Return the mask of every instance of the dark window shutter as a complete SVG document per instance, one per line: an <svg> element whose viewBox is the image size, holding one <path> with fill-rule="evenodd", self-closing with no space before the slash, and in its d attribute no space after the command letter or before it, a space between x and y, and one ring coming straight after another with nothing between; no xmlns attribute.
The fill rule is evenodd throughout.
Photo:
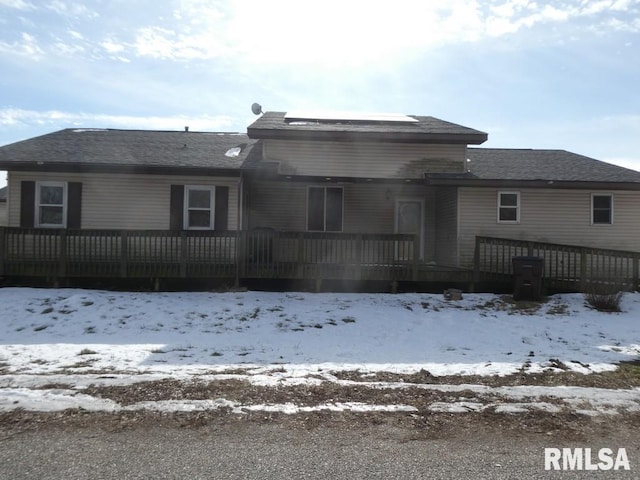
<svg viewBox="0 0 640 480"><path fill-rule="evenodd" d="M215 191L215 224L214 229L218 231L224 231L228 230L228 217L229 195L229 187L223 186L216 186Z"/></svg>
<svg viewBox="0 0 640 480"><path fill-rule="evenodd" d="M20 226L23 228L33 228L35 220L35 181L22 181L21 186L20 220Z"/></svg>
<svg viewBox="0 0 640 480"><path fill-rule="evenodd" d="M72 229L81 229L81 213L82 191L82 183L76 182L69 182L68 185L67 197L68 202L67 213L67 228Z"/></svg>
<svg viewBox="0 0 640 480"><path fill-rule="evenodd" d="M183 219L184 211L183 207L184 201L184 185L171 185L170 198L170 230L183 230Z"/></svg>

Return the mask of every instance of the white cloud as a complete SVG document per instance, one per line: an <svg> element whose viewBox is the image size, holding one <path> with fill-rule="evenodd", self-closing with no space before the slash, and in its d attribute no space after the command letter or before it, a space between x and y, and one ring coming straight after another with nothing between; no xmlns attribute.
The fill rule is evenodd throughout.
<svg viewBox="0 0 640 480"><path fill-rule="evenodd" d="M66 43L61 41L58 41L51 45L51 50L58 55L70 57L74 55L85 51L84 47L80 45Z"/></svg>
<svg viewBox="0 0 640 480"><path fill-rule="evenodd" d="M35 6L31 2L23 0L0 0L0 6L2 6L22 10L34 10Z"/></svg>
<svg viewBox="0 0 640 480"><path fill-rule="evenodd" d="M175 115L171 116L139 116L113 115L67 112L54 110L44 111L6 108L0 110L0 125L5 126L36 125L42 126L49 125L53 128L64 128L73 126L154 130L182 130L186 124L194 131L211 131L228 129L233 123L231 117L223 115L215 116L206 115L196 116Z"/></svg>
<svg viewBox="0 0 640 480"><path fill-rule="evenodd" d="M175 0L174 4L160 3L151 11L133 12L128 23L110 23L110 18L102 9L105 35L75 26L63 32L77 40L84 40L83 48L41 43L40 50L34 49L34 42L0 43L1 50L34 57L34 53L100 55L125 61L138 57L172 61L224 59L246 64L276 64L356 68L366 65L376 65L382 70L413 56L442 45L475 42L488 37L501 37L539 26L568 23L577 18L586 18L590 20L538 37L547 42L574 35L576 30L604 32L640 31L640 23L637 13L640 6L639 0L567 0L563 2L522 0L498 0L490 4L476 0L396 0L393 4L380 0L328 0L313 4L296 0L272 0L268 2L253 0ZM83 4L64 0L48 0L42 7L66 17L95 18L100 15ZM26 0L0 0L0 4L24 10L35 7ZM55 27L49 32L56 36Z"/></svg>
<svg viewBox="0 0 640 480"><path fill-rule="evenodd" d="M99 15L85 6L76 2L66 2L59 0L53 0L46 5L46 8L55 12L60 15L66 16L77 17L95 18Z"/></svg>
<svg viewBox="0 0 640 480"><path fill-rule="evenodd" d="M39 60L45 54L38 41L33 35L23 32L20 40L10 43L0 41L0 52L11 54L15 54L29 57L34 60Z"/></svg>
<svg viewBox="0 0 640 480"><path fill-rule="evenodd" d="M117 43L109 39L108 39L100 43L103 48L106 51L110 54L114 54L122 52L125 50L125 46L123 44Z"/></svg>
<svg viewBox="0 0 640 480"><path fill-rule="evenodd" d="M624 11L638 4L637 0L605 0L594 2L571 0L562 3L546 1L504 0L489 6L476 0L450 0L444 1L398 0L392 4L378 0L360 1L327 0L314 4L292 0L253 1L233 0L224 3L198 0L180 0L171 15L172 22L152 24L137 29L132 43L138 56L172 60L211 59L223 56L258 63L278 63L341 66L377 63L386 64L407 54L440 45L473 42L486 37L498 37L543 24L567 22L574 18ZM633 18L621 17L614 29L621 30L634 22Z"/></svg>

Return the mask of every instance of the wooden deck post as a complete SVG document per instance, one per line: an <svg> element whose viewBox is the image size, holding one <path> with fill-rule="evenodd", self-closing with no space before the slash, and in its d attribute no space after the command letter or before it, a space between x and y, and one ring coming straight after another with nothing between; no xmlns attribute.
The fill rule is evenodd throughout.
<svg viewBox="0 0 640 480"><path fill-rule="evenodd" d="M120 230L120 266L119 271L121 279L127 277L128 241L128 234L126 230Z"/></svg>
<svg viewBox="0 0 640 480"><path fill-rule="evenodd" d="M580 290L583 292L587 289L587 252L585 248L580 248L580 278L579 282L580 286Z"/></svg>
<svg viewBox="0 0 640 480"><path fill-rule="evenodd" d="M66 277L67 271L67 230L62 228L59 232L59 251L58 273L58 277L62 278Z"/></svg>
<svg viewBox="0 0 640 480"><path fill-rule="evenodd" d="M363 234L359 233L356 238L356 256L355 279L358 281L362 280L362 268L363 246Z"/></svg>
<svg viewBox="0 0 640 480"><path fill-rule="evenodd" d="M296 278L304 278L304 261L305 257L304 246L304 232L299 232L297 242L297 255Z"/></svg>
<svg viewBox="0 0 640 480"><path fill-rule="evenodd" d="M420 235L414 235L413 246L412 270L412 281L418 281L418 270L420 258Z"/></svg>
<svg viewBox="0 0 640 480"><path fill-rule="evenodd" d="M235 250L236 254L235 269L235 276L234 287L237 288L240 286L240 279L244 271L245 248L245 244L244 240L245 236L245 232L241 230L236 230L236 246Z"/></svg>
<svg viewBox="0 0 640 480"><path fill-rule="evenodd" d="M477 236L475 238L474 257L473 264L474 264L471 287L470 290L472 293L475 292L480 278L480 250L481 238Z"/></svg>
<svg viewBox="0 0 640 480"><path fill-rule="evenodd" d="M182 278L186 278L187 274L188 249L188 244L186 232L182 231L180 234L180 257L179 262L180 266L179 275Z"/></svg>

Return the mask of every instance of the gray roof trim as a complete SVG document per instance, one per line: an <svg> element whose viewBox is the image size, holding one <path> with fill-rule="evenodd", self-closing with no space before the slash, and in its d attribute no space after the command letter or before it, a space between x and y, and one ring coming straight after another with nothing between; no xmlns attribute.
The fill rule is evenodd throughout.
<svg viewBox="0 0 640 480"><path fill-rule="evenodd" d="M0 162L0 167L13 171L46 172L83 173L109 173L116 174L121 173L130 174L175 175L199 175L233 177L240 177L241 170L233 168L214 168L179 166L155 166L133 165L86 164L76 164L48 162L44 164L40 164L36 162L27 163L23 162Z"/></svg>
<svg viewBox="0 0 640 480"><path fill-rule="evenodd" d="M483 187L490 188L542 188L565 189L615 190L640 190L640 183L628 182L577 181L532 180L511 180L468 178L450 178L425 176L426 184L433 186Z"/></svg>
<svg viewBox="0 0 640 480"><path fill-rule="evenodd" d="M356 183L379 184L424 184L424 179L408 178L379 178L357 177L331 176L305 175L292 175L280 174L272 168L268 169L258 169L250 171L245 171L246 178L259 181L264 180L286 182L328 183Z"/></svg>
<svg viewBox="0 0 640 480"><path fill-rule="evenodd" d="M286 121L284 112L267 112L246 129L250 139L272 139L379 142L396 143L436 143L459 144L480 144L486 141L488 137L486 133L432 117L424 116L411 116L419 121L414 123L392 122L334 121Z"/></svg>

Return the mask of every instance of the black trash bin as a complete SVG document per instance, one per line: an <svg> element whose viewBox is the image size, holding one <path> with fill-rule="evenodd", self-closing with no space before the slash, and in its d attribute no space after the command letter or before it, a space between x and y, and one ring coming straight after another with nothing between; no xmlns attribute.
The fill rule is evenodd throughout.
<svg viewBox="0 0 640 480"><path fill-rule="evenodd" d="M535 256L519 256L513 258L514 289L513 298L516 300L525 300L540 301L542 297L542 283L544 264L544 258Z"/></svg>

